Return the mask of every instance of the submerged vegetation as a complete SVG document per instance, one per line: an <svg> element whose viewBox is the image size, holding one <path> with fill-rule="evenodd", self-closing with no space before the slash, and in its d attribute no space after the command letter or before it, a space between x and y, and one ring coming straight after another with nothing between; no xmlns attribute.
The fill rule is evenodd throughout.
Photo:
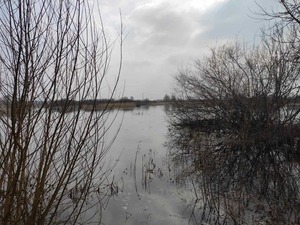
<svg viewBox="0 0 300 225"><path fill-rule="evenodd" d="M194 194L190 220L196 224L300 224L300 101L299 76L300 72L299 47L300 18L299 1L289 1L279 0L283 8L282 12L262 13L267 17L276 20L272 28L262 32L261 42L256 46L235 42L213 48L208 56L195 62L193 66L179 71L175 77L178 86L175 94L156 101L123 98L116 100L115 96L121 70L122 58L123 30L122 21L120 31L120 63L112 85L106 84L113 43L108 43L101 17L95 18L94 11L97 7L84 0L65 1L47 0L32 1L4 1L0 3L0 100L0 223L4 225L21 224L101 224L102 210L110 198L124 193L126 183L123 178L114 180L110 163L105 159L120 126L109 140L105 138L117 115L111 110L125 110L164 104L169 116L169 139L170 155L176 167L175 172L182 172L170 182L187 185ZM131 176L138 200L143 197L138 188L138 183L149 194L154 191L154 183L173 172L168 160L167 170L163 170L157 159L159 150L144 150L138 144L133 163L122 173ZM125 205L125 223L133 216ZM153 214L146 212L147 222ZM103 90L109 90L107 96L103 96ZM132 127L125 132L132 133ZM132 193L127 192L128 200Z"/></svg>
<svg viewBox="0 0 300 225"><path fill-rule="evenodd" d="M2 225L21 224L33 225L38 224L88 224L92 222L100 223L102 215L102 209L109 192L104 184L109 182L110 165L106 164L104 159L114 138L104 141L104 136L114 119L110 117L107 107L100 111L96 111L95 100L103 96L102 88L109 88L108 100L113 98L119 78L121 65L117 74L113 74L116 82L109 87L105 80L108 75L109 60L112 49L107 39L100 15L95 17L96 4L91 8L88 1L38 0L40 1L0 1L0 53L1 83L0 91L1 105L0 130L0 220ZM83 102L92 98L91 107L88 112L80 110ZM80 104L68 114L71 100L76 98ZM122 36L123 28L120 27L120 49L122 49ZM60 110L56 109L60 104Z"/></svg>
<svg viewBox="0 0 300 225"><path fill-rule="evenodd" d="M298 20L300 12L296 2L280 1L286 11L272 15L282 19L281 23L276 23L269 33L264 32L259 46L249 47L245 44L236 43L230 43L211 49L210 55L196 62L193 67L179 71L176 77L177 85L176 98L186 100L174 102L174 107L169 111L170 127L170 142L171 154L175 163L184 164L183 172L179 177L192 185L195 195L195 206L199 208L202 222L214 224L300 224L300 160L299 79L300 66L299 57L299 35L300 24Z"/></svg>

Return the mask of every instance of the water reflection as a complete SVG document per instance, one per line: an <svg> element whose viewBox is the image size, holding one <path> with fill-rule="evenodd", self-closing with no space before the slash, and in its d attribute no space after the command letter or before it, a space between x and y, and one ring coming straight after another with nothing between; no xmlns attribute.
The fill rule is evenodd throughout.
<svg viewBox="0 0 300 225"><path fill-rule="evenodd" d="M125 111L123 115L116 118L117 120L123 118L122 127L119 132L118 136L107 156L112 162L117 161L117 163L112 174L114 182L111 186L111 197L108 205L103 213L102 224L139 224L174 225L189 224L189 217L191 213L181 198L186 199L185 195L192 194L177 189L174 184L174 170L172 170L168 156L168 151L165 144L167 140L166 136L167 132L167 124L164 106L156 106L146 107L142 106L131 111ZM114 133L114 129L119 129L112 127L109 132ZM114 123L118 125L118 120Z"/></svg>
<svg viewBox="0 0 300 225"><path fill-rule="evenodd" d="M195 220L198 224L208 223L209 224L300 224L300 198L299 194L300 168L297 156L297 146L298 138L293 138L289 140L269 142L267 146L264 142L241 143L232 136L227 136L212 132L208 133L183 128L170 130L168 145L171 151L171 157L176 168L179 168L176 180L178 184L187 186L194 191L194 196L191 200L192 215L199 215Z"/></svg>

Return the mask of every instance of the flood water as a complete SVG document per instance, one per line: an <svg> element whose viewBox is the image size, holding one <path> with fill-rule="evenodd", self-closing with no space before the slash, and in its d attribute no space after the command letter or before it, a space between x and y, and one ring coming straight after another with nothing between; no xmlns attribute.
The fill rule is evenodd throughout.
<svg viewBox="0 0 300 225"><path fill-rule="evenodd" d="M164 106L154 106L146 108L136 108L132 110L119 113L112 129L110 130L111 134L117 130L117 126L123 118L122 126L117 137L105 159L112 163L117 162L111 175L114 181L111 187L111 196L108 204L103 212L102 219L102 224L106 225L137 224L173 225L190 224L190 214L188 204L182 200L187 198L188 192L184 192L176 187L174 180L174 169L169 161L167 148L165 144L167 140L167 121Z"/></svg>
<svg viewBox="0 0 300 225"><path fill-rule="evenodd" d="M277 214L282 217L289 216L286 221L291 222L281 224L299 224L299 218L297 214L299 203L293 199L298 198L299 188L299 165L292 162L283 163L279 161L273 165L275 169L271 169L265 158L254 158L254 163L250 165L252 158L241 155L236 155L234 167L227 163L231 160L223 157L232 155L218 154L219 158L211 154L211 150L215 149L217 137L212 134L207 135L203 134L195 142L191 142L188 131L181 130L182 134L168 133L168 124L165 106L155 106L146 108L141 107L128 111L120 111L117 115L114 125L109 130L106 142L114 135L122 123L119 133L108 154L105 158L105 162L115 165L111 171L108 179L111 183L108 187L109 202L104 207L101 224L108 225L137 224L135 225L148 224L158 225L207 224L277 224L267 222L278 220ZM255 172L249 180L246 175L249 168ZM261 192L261 187L270 187L270 192ZM218 161L215 167L201 167ZM289 179L278 180L278 176L289 177ZM172 149L172 145L178 142L182 144ZM168 145L170 144L171 151L169 154ZM268 205L272 201L278 203ZM180 136L185 141L181 143ZM274 171L281 171L275 175ZM253 168L253 164L259 166ZM287 209L288 211L278 214Z"/></svg>

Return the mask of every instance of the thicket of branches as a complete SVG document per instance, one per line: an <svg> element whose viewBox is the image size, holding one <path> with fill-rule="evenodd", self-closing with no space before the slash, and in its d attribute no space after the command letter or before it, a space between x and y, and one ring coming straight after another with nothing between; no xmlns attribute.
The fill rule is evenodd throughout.
<svg viewBox="0 0 300 225"><path fill-rule="evenodd" d="M275 24L269 32L264 34L259 45L250 47L236 42L227 44L211 49L210 55L196 62L192 66L179 71L175 78L177 82L176 98L182 100L175 103L173 110L169 112L171 145L175 160L184 161L187 165L184 171L184 177L194 176L197 181L196 202L202 201L203 219L209 220L213 218L215 223L253 224L263 221L269 224L296 224L300 222L299 212L300 198L299 193L300 169L299 165L300 157L299 90L299 75L300 71L298 33L300 25L298 21L299 15L299 7L296 2L281 1L286 11L272 15L276 18L282 18L282 23Z"/></svg>
<svg viewBox="0 0 300 225"><path fill-rule="evenodd" d="M110 88L105 80L107 75L112 48L112 44L108 42L99 12L92 11L98 7L89 5L89 1L75 0L41 0L37 1L25 0L15 0L13 1L1 1L0 6L0 94L1 100L0 133L0 220L2 225L15 224L89 224L94 216L99 216L94 219L100 223L101 216L102 200L105 194L102 183L106 180L107 173L103 160L110 146L110 142L104 143L104 136L111 124L107 124L110 113L106 110L97 111L92 109L87 112L81 110L82 102L86 100L95 100L104 97L110 99L114 96L120 73L115 75L115 82ZM76 108L70 112L69 107L74 99L78 103ZM64 98L60 111L56 110L56 104ZM108 96L102 95L104 89Z"/></svg>

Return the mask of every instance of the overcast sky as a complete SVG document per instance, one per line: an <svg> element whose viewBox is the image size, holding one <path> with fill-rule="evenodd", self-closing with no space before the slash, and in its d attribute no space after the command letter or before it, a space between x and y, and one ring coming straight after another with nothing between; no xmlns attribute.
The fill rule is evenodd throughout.
<svg viewBox="0 0 300 225"><path fill-rule="evenodd" d="M135 99L148 98L152 100L163 98L165 94L171 94L174 83L173 76L179 68L190 63L208 52L209 48L221 43L236 39L251 42L255 41L264 22L252 17L257 17L250 11L259 12L258 4L268 9L276 9L276 0L253 0L99 0L103 19L108 32L113 37L120 25L119 10L121 10L125 32L127 36L124 43L123 54L123 63L119 89L119 94L125 87L124 96L131 97L132 95ZM117 54L112 58L111 68L112 73L117 66L116 59Z"/></svg>

